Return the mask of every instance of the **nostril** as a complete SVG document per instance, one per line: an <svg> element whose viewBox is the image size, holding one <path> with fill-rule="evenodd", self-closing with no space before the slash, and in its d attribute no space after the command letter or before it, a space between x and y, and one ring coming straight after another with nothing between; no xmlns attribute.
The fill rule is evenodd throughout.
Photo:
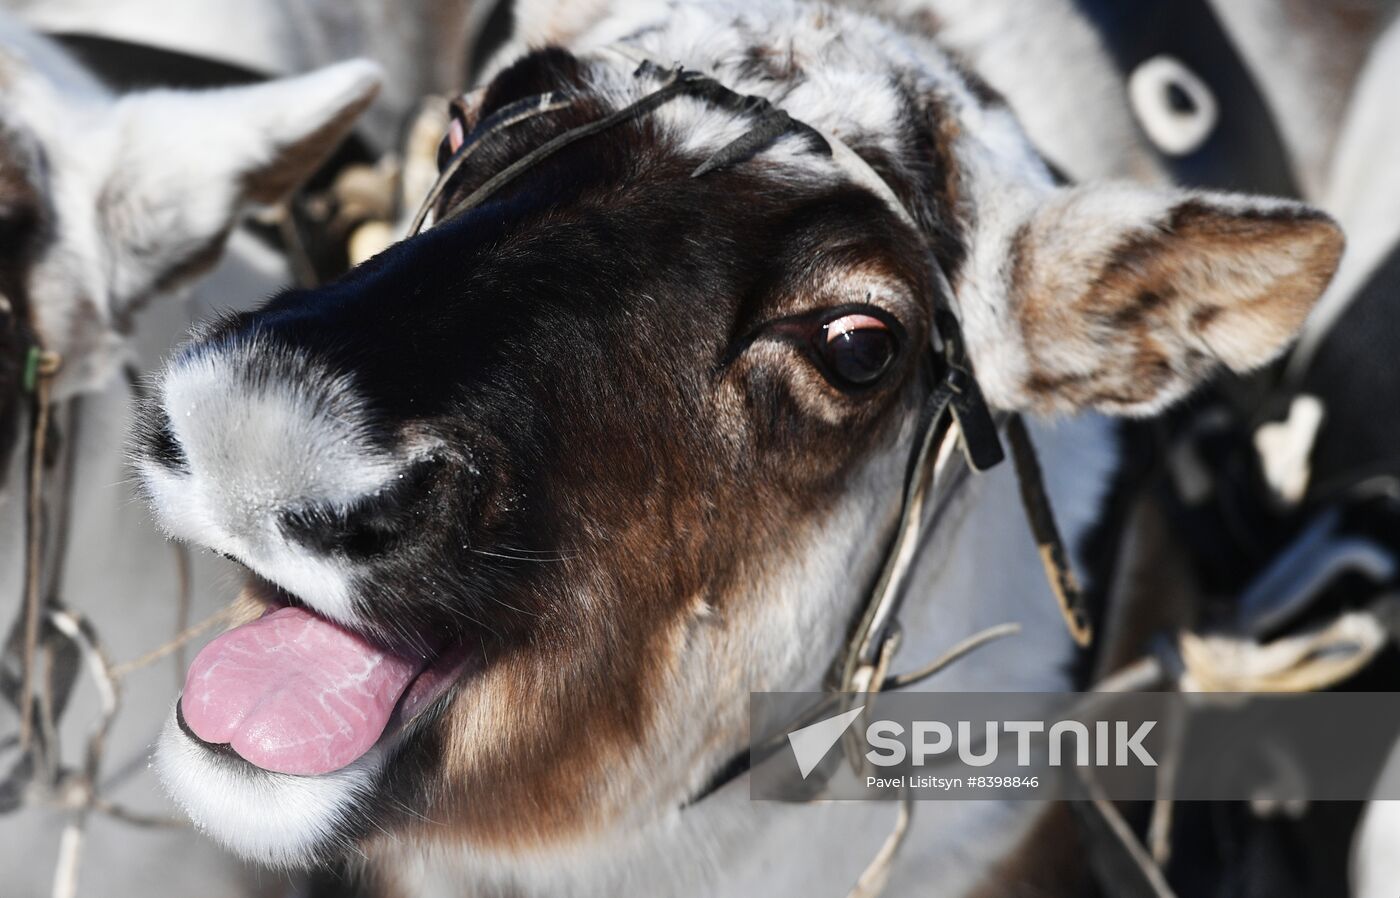
<svg viewBox="0 0 1400 898"><path fill-rule="evenodd" d="M400 538L401 530L393 516L383 514L373 508L362 508L358 506L347 510L318 508L308 508L284 512L280 519L281 530L286 537L304 547L320 554L337 554L357 559L363 559L384 554L394 549Z"/></svg>
<svg viewBox="0 0 1400 898"><path fill-rule="evenodd" d="M429 458L412 464L380 492L366 496L346 507L315 505L282 512L279 522L282 532L289 539L317 553L342 555L354 559L366 559L393 551L403 539L412 534L424 502L430 497L441 466L437 459Z"/></svg>

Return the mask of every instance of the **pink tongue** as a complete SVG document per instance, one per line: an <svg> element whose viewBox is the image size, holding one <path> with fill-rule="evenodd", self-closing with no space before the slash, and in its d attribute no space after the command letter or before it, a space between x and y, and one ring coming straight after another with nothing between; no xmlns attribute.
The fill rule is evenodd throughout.
<svg viewBox="0 0 1400 898"><path fill-rule="evenodd" d="M322 774L337 770L365 754L382 733L394 707L426 662L388 655L342 627L299 608L286 607L219 636L200 652L188 671L181 706L185 721L195 734L209 743L228 743L245 760L270 771L302 775Z"/></svg>

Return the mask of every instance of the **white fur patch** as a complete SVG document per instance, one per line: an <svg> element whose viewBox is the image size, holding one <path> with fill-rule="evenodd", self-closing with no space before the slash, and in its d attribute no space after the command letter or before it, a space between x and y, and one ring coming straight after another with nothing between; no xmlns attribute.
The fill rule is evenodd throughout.
<svg viewBox="0 0 1400 898"><path fill-rule="evenodd" d="M378 746L346 768L319 776L295 776L252 770L250 766L215 754L189 737L178 727L173 710L161 732L152 763L164 787L200 830L246 859L277 867L303 866L315 859L315 852L338 839L337 830L356 800L373 786L384 760L384 749Z"/></svg>
<svg viewBox="0 0 1400 898"><path fill-rule="evenodd" d="M1276 495L1291 505L1301 501L1306 491L1310 476L1310 459L1320 427L1325 416L1325 408L1321 400L1310 394L1299 394L1292 400L1287 418L1280 422L1272 422L1259 426L1254 435L1254 445L1261 461L1265 478Z"/></svg>
<svg viewBox="0 0 1400 898"><path fill-rule="evenodd" d="M189 471L173 470L148 459L137 463L159 524L173 537L199 543L237 558L265 578L283 587L329 618L353 625L357 620L350 587L351 569L343 560L309 551L287 539L279 526L283 513L313 507L341 508L389 487L401 474L404 461L367 440L364 412L351 379L328 374L314 364L255 339L235 346L190 353L174 362L160 381L160 395L174 438L189 461Z"/></svg>

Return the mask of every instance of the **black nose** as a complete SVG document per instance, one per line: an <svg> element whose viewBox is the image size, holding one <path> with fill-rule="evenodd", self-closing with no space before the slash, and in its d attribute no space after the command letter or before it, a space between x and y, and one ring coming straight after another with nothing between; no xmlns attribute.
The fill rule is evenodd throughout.
<svg viewBox="0 0 1400 898"><path fill-rule="evenodd" d="M443 465L436 456L413 462L388 486L347 506L314 505L283 511L279 517L279 527L287 539L317 553L341 555L353 559L367 559L393 551L406 538L411 536L419 519L425 516L427 507L437 493Z"/></svg>

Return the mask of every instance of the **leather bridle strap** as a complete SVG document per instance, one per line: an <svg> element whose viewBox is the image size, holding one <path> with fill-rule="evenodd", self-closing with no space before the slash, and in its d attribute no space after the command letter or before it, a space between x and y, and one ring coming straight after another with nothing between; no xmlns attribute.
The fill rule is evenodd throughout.
<svg viewBox="0 0 1400 898"><path fill-rule="evenodd" d="M949 314L940 315L934 329L934 354L942 358L942 376L925 402L920 418L919 434L906 471L899 518L872 594L849 642L833 691L866 693L879 692L884 686L886 661L898 639L897 619L925 523L931 492L949 481L955 457L950 448L960 441L967 465L974 471L986 471L1004 459L995 422L968 367L955 319Z"/></svg>
<svg viewBox="0 0 1400 898"><path fill-rule="evenodd" d="M27 469L24 494L26 503L23 536L24 553L20 614L13 631L19 638L21 676L14 702L20 718L19 744L22 751L28 751L35 735L37 654L40 641L40 621L43 614L43 577L45 557L45 473L49 458L48 442L53 408L52 383L63 361L58 353L46 348L36 325L30 320L19 322L24 340L20 388L29 401ZM30 308L26 314L32 319Z"/></svg>
<svg viewBox="0 0 1400 898"><path fill-rule="evenodd" d="M1093 638L1092 619L1053 514L1035 449L1023 419L1018 415L1011 415L1007 423L1005 435L1011 448L1023 507L1040 555L1047 582L1055 596L1070 635L1079 647L1089 647Z"/></svg>
<svg viewBox="0 0 1400 898"><path fill-rule="evenodd" d="M437 179L421 204L408 230L409 237L418 234L428 225L428 218L456 176L479 147L485 144L488 138L511 127L547 113L574 106L574 101L557 92L549 92L510 104L487 119L465 137L463 143L445 164Z"/></svg>
<svg viewBox="0 0 1400 898"><path fill-rule="evenodd" d="M494 175L462 199L450 205L433 224L449 221L474 209L520 176L570 145L643 116L680 97L690 96L739 113L758 116L758 125L711 156L691 173L695 178L745 159L781 137L794 132L807 138L815 151L830 155L830 145L818 131L776 109L764 98L737 94L709 77L679 67L666 70L644 59L634 74L662 76L662 85L636 101L594 121L572 128L545 142ZM501 122L494 117L475 130L480 136L466 140L447 164L412 223L410 236L422 230L433 207L440 201L451 180L478 146L496 132L547 112L574 106L578 101L553 92L521 102L527 108Z"/></svg>

